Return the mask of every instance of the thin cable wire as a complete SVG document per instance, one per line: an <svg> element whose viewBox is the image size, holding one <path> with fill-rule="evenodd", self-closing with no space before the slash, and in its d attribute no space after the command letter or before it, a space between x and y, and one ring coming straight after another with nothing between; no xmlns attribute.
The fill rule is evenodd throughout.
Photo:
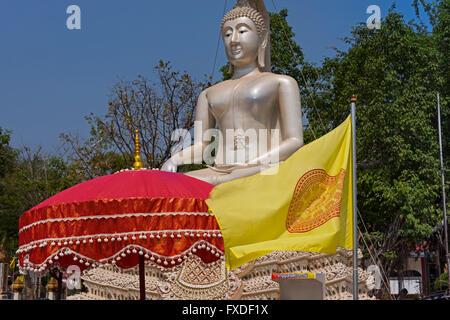
<svg viewBox="0 0 450 320"><path fill-rule="evenodd" d="M385 272L383 267L381 266L381 262L378 257L374 258L369 247L368 246L366 241L364 237L362 238L371 257L373 262L381 269L382 275L382 279L383 283L388 291L389 293L390 289L386 280L388 279ZM315 110L319 118L320 123L325 133L327 130L321 117L314 99L303 71L299 69L307 90L313 104ZM297 58L293 49L292 44L289 38L286 30L284 24L282 24L282 28L291 51L292 55L297 59ZM358 208L357 210L359 215L367 234L369 233L366 227L363 218ZM278 10L274 0L271 1L276 12L278 12ZM317 139L313 129L309 126L313 134L316 140ZM374 249L374 245L369 236L370 243ZM360 229L358 229L361 235L363 235Z"/></svg>
<svg viewBox="0 0 450 320"><path fill-rule="evenodd" d="M384 269L380 260L376 254L375 256L375 260L373 260L375 264L379 267L381 272L382 272L382 280L383 278L386 283L390 283L388 281L389 279ZM360 212L358 208L357 211L359 215L360 220L362 223L366 234L369 234L368 230L364 222L364 218L363 220L362 215ZM370 255L372 256L370 249L367 244L364 237L362 237L363 240L366 245L367 250L368 250ZM370 243L373 249L375 246L370 237L369 238ZM390 287L387 287L387 288L390 293ZM360 230L362 236L363 235L361 231Z"/></svg>
<svg viewBox="0 0 450 320"><path fill-rule="evenodd" d="M369 234L368 229L365 224L364 220L360 211L357 208L357 211L359 215L360 220L362 223L366 234ZM380 260L377 255L377 265L381 266L382 265ZM370 237L369 238L370 243L373 249L375 246ZM384 268L381 268L381 269L383 273L386 278L387 280L388 278L384 270Z"/></svg>
<svg viewBox="0 0 450 320"><path fill-rule="evenodd" d="M213 80L215 72L216 65L218 56L218 53L220 45L221 34L221 30L219 30L218 40L217 43L215 57L212 71L211 76L211 80ZM224 3L224 8L222 16L224 16L226 12L227 4L227 0L225 0Z"/></svg>
<svg viewBox="0 0 450 320"><path fill-rule="evenodd" d="M358 230L361 237L362 238L365 245L368 250L370 256L373 262L374 263L382 270L375 260L376 260L372 254L367 244L359 227L358 226ZM385 278L381 274L381 279L384 285L388 292L390 292L390 285L389 287L388 283Z"/></svg>
<svg viewBox="0 0 450 320"><path fill-rule="evenodd" d="M358 230L361 237L364 243L364 244L368 251L373 263L379 267L381 272L382 272L381 277L381 279L387 290L390 291L390 288L388 284L389 283L385 273L382 267L380 269L379 263L376 261L378 260L376 256L373 254L372 253L366 241L360 228L358 226Z"/></svg>
<svg viewBox="0 0 450 320"><path fill-rule="evenodd" d="M320 123L322 126L325 132L327 132L327 130L324 124L317 107L313 96L309 88L308 83L302 69L299 69L300 72L304 81L306 90L307 90L313 104L315 110L319 118ZM282 28L285 35L291 51L292 55L297 59L297 58L293 49L292 44L288 36L287 32L283 23L282 24ZM272 0L272 3L274 8L277 13L279 11L278 10L274 0ZM297 62L299 61L296 61L299 66L301 64Z"/></svg>

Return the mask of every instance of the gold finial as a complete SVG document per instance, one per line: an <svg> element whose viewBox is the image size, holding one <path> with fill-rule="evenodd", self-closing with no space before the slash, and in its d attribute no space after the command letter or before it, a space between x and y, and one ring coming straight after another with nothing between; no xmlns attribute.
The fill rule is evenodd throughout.
<svg viewBox="0 0 450 320"><path fill-rule="evenodd" d="M58 287L58 283L56 279L52 277L51 277L46 287L47 291L51 292L55 292L56 291Z"/></svg>
<svg viewBox="0 0 450 320"><path fill-rule="evenodd" d="M12 288L13 292L21 292L24 288L23 280L23 276L18 276L14 281L12 285L11 286L11 290Z"/></svg>
<svg viewBox="0 0 450 320"><path fill-rule="evenodd" d="M139 130L136 130L135 133L136 133L135 142L135 150L134 165L133 163L134 170L139 170L143 168L142 159L140 154L140 150L139 135Z"/></svg>
<svg viewBox="0 0 450 320"><path fill-rule="evenodd" d="M356 103L357 101L356 95L354 94L353 93L351 100L352 103Z"/></svg>

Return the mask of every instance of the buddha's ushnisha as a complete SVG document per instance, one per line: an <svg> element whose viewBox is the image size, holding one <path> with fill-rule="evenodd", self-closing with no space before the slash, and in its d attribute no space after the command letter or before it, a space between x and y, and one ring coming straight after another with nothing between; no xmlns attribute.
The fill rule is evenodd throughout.
<svg viewBox="0 0 450 320"><path fill-rule="evenodd" d="M221 26L221 32L232 73L232 79L217 84L200 93L196 110L196 130L200 132L202 137L207 137L210 129L217 128L220 134L213 164L205 169L186 173L191 176L216 185L232 180L252 175L287 159L303 145L303 130L299 87L294 79L287 76L270 73L270 40L269 36L270 20L262 0L239 0L234 8L224 16ZM178 165L201 163L204 159L205 150L210 153L210 139L196 139L193 145L175 154L163 165L162 170L177 172Z"/></svg>

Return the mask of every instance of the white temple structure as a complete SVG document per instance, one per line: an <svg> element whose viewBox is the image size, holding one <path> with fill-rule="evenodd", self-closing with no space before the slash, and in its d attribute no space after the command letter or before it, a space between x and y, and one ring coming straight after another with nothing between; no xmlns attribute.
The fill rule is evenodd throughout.
<svg viewBox="0 0 450 320"><path fill-rule="evenodd" d="M146 269L146 299L160 300L278 300L280 296L279 285L270 279L272 273L310 272L326 274L326 300L353 300L352 250L339 249L336 255L301 252L276 252L260 258L235 270L227 271L223 259L209 265L202 262L200 258L194 255L181 265L171 269L162 268L155 265L147 264ZM138 268L123 270L111 265L106 265L90 271L83 275L84 284L88 292L70 296L67 300L139 300ZM359 267L359 300L376 299L368 294L374 287L374 277Z"/></svg>

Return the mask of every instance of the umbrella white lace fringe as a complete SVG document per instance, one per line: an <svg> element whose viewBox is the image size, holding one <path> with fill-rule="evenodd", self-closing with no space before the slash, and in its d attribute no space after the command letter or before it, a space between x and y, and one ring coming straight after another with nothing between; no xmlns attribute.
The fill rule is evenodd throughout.
<svg viewBox="0 0 450 320"><path fill-rule="evenodd" d="M59 258L68 255L73 256L74 261L84 265L87 268L83 270L83 273L102 264L110 264L114 265L123 258L129 255L136 255L134 254L144 255L147 264L151 264L163 270L167 269L168 266L174 266L178 263L182 263L185 259L200 250L205 249L218 258L223 256L224 252L219 249L215 246L204 240L201 240L192 245L190 248L175 256L170 257L157 254L146 248L135 244L131 244L125 247L112 256L97 261L81 254L69 248L65 247L60 249L56 252L48 257L42 264L35 264L29 261L28 254L24 258L24 268L20 267L20 272L25 273L28 271L37 273L43 276L48 272L49 267L64 270L58 262Z"/></svg>
<svg viewBox="0 0 450 320"><path fill-rule="evenodd" d="M188 229L181 229L179 230L163 230L141 231L136 231L124 233L104 234L96 234L90 235L59 238L50 238L33 241L18 248L17 253L27 252L38 247L45 247L50 243L51 246L55 246L80 245L81 243L85 244L89 241L90 244L95 243L94 239L96 239L98 243L112 241L128 241L128 237L129 235L134 242L136 239L136 235L139 235L139 240L146 240L148 234L150 239L158 239L170 237L171 238L180 238L184 235L185 237L198 238L222 237L221 230L210 230Z"/></svg>

